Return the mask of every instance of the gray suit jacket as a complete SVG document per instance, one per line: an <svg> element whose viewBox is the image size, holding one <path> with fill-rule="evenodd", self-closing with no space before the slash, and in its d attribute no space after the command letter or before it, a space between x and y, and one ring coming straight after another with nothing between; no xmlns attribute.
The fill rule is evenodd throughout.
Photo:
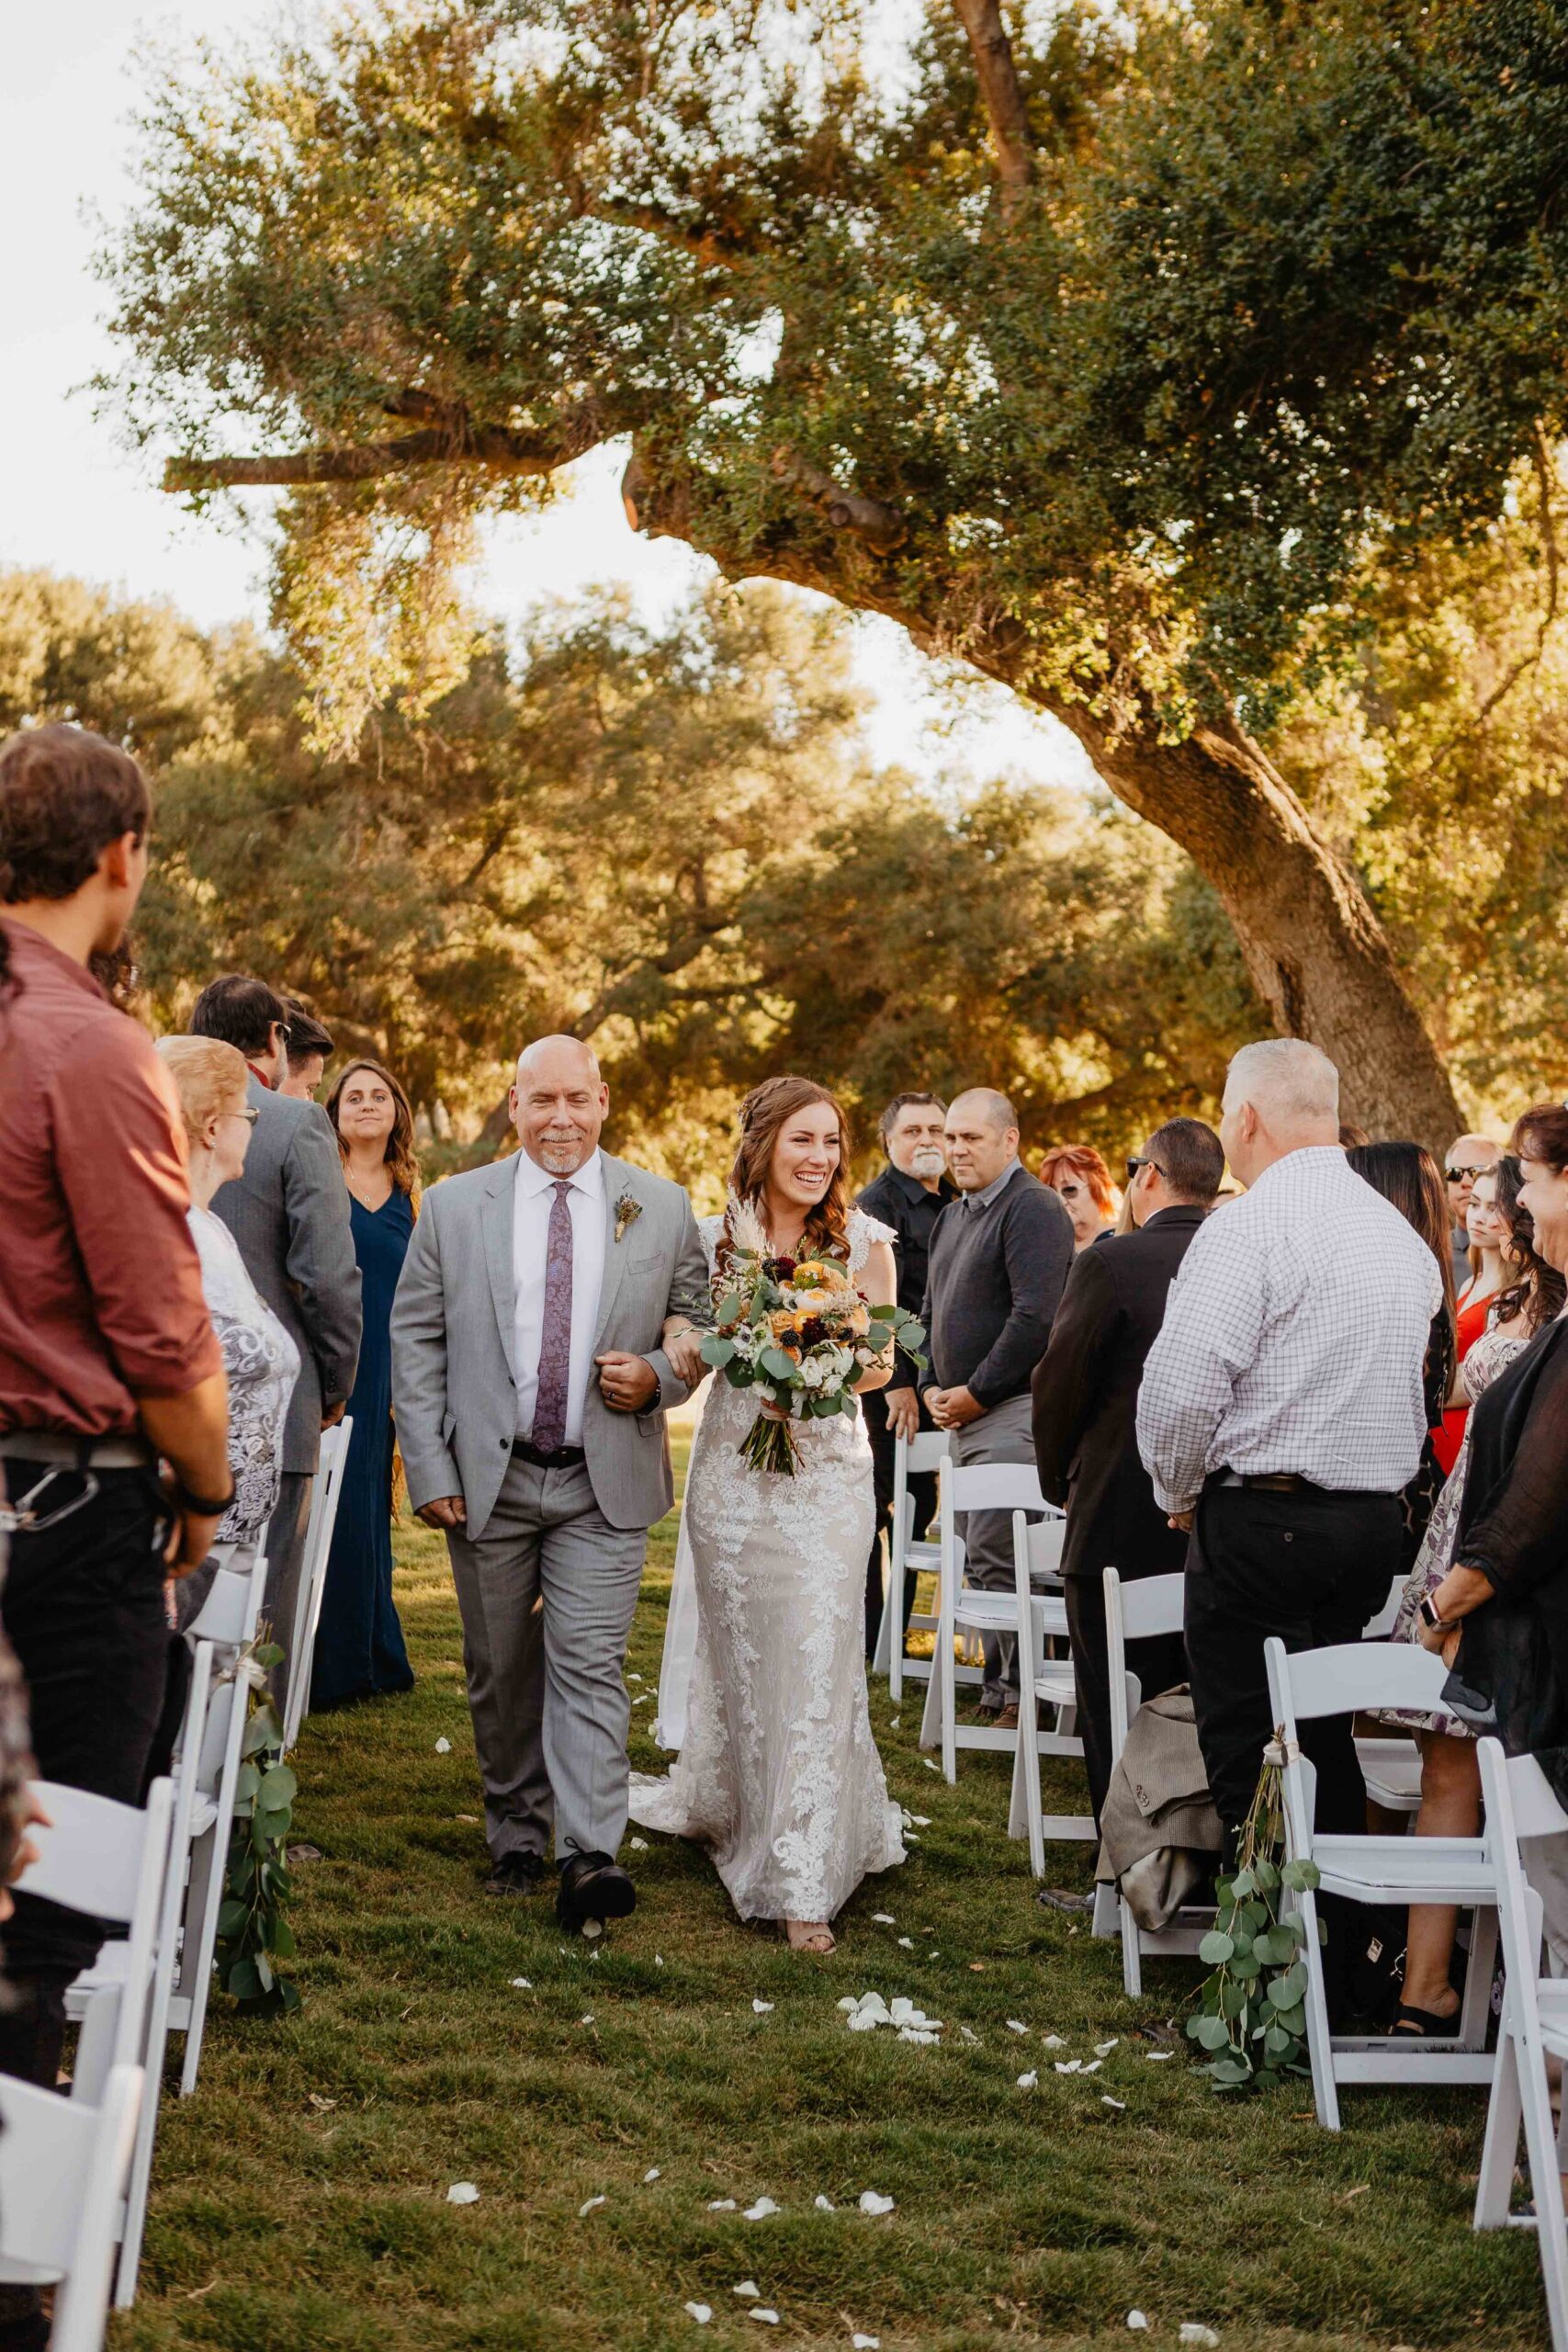
<svg viewBox="0 0 1568 2352"><path fill-rule="evenodd" d="M243 1176L218 1190L211 1205L231 1232L256 1288L294 1338L302 1362L285 1427L283 1472L313 1474L318 1464L321 1418L353 1391L361 1336L361 1280L353 1241L347 1190L332 1124L319 1105L271 1091L252 1076L247 1100L257 1111Z"/></svg>
<svg viewBox="0 0 1568 2352"><path fill-rule="evenodd" d="M400 1281L391 1323L394 1413L412 1509L447 1496L463 1496L469 1538L480 1537L495 1506L517 1431L513 1250L514 1159L509 1159L440 1182L426 1194ZM645 1356L659 1375L661 1394L657 1408L639 1416L610 1409L592 1377L583 1408L586 1464L599 1510L613 1527L649 1528L671 1508L674 1497L664 1412L689 1394L658 1345L666 1315L682 1311L704 1328L712 1323L706 1262L688 1198L678 1185L602 1153L607 1220L605 1258L594 1352L624 1351ZM641 1212L615 1241L616 1204L629 1193Z"/></svg>

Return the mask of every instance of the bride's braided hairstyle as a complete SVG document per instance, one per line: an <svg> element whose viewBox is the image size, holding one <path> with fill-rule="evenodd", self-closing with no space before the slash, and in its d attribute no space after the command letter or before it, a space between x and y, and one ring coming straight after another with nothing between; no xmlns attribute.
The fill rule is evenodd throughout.
<svg viewBox="0 0 1568 2352"><path fill-rule="evenodd" d="M780 1133L791 1118L809 1105L824 1104L833 1111L839 1123L840 1159L823 1199L811 1209L805 1225L798 1255L848 1259L846 1172L851 1156L851 1139L843 1110L834 1093L818 1083L799 1077L783 1076L764 1080L746 1096L741 1105L739 1138L729 1179L729 1197L743 1204L759 1204ZM727 1265L732 1244L728 1209L716 1254L720 1273Z"/></svg>

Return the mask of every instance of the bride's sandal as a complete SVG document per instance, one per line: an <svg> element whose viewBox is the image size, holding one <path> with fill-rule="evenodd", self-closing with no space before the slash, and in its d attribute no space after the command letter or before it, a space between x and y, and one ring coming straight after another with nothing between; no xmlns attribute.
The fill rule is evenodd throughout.
<svg viewBox="0 0 1568 2352"><path fill-rule="evenodd" d="M827 1956L836 1950L836 1939L827 1923L787 1920L784 1923L790 1949L814 1956Z"/></svg>

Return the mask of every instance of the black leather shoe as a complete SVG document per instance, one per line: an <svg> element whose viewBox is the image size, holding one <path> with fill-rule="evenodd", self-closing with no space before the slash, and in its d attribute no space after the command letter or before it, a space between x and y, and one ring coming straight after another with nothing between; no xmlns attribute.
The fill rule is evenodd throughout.
<svg viewBox="0 0 1568 2352"><path fill-rule="evenodd" d="M636 1888L628 1873L607 1854L601 1852L574 1853L562 1869L556 1913L562 1927L571 1932L581 1931L585 1921L620 1918L628 1916L636 1907Z"/></svg>
<svg viewBox="0 0 1568 2352"><path fill-rule="evenodd" d="M538 1891L549 1870L545 1856L531 1852L513 1852L505 1855L493 1864L483 1883L485 1893L498 1896L529 1896Z"/></svg>

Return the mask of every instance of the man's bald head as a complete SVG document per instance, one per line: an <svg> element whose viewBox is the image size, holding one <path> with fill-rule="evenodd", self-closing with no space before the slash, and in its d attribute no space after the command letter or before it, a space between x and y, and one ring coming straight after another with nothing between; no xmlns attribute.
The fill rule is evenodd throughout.
<svg viewBox="0 0 1568 2352"><path fill-rule="evenodd" d="M946 1114L944 1132L952 1180L964 1193L985 1190L1018 1155L1019 1135L1016 1114L1007 1096L988 1087L965 1090L953 1100Z"/></svg>
<svg viewBox="0 0 1568 2352"><path fill-rule="evenodd" d="M521 1147L536 1163L558 1177L574 1174L595 1153L608 1109L608 1095L594 1052L580 1039L556 1034L530 1043L519 1057L509 1105Z"/></svg>

